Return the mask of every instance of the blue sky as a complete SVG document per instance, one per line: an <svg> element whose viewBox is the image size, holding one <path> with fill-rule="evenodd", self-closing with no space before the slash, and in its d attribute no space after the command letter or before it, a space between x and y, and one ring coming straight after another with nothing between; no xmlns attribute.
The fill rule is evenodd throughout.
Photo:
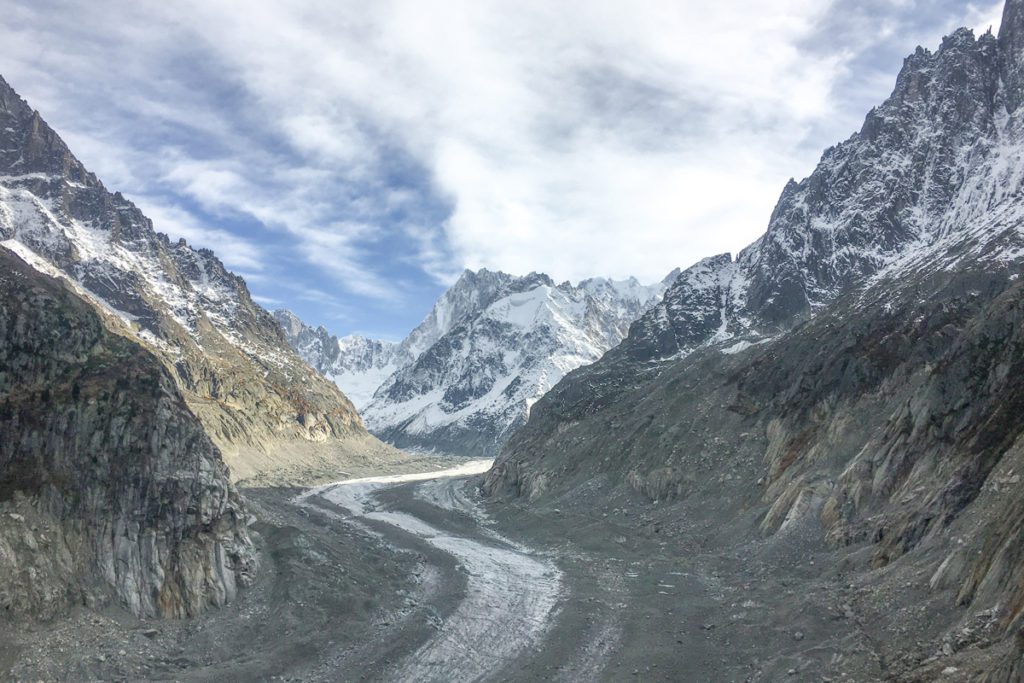
<svg viewBox="0 0 1024 683"><path fill-rule="evenodd" d="M858 129L867 110L888 96L904 56L920 44L932 49L958 25L983 31L998 21L1002 2L883 0L725 0L715 3L680 0L611 1L382 0L285 3L189 0L171 3L10 1L0 19L0 73L58 130L89 169L144 208L159 230L214 249L268 308L285 307L334 332L400 339L421 320L437 297L465 267L546 272L560 280L602 275L654 281L709 254L738 250L760 235L786 179L808 175L823 150Z"/></svg>

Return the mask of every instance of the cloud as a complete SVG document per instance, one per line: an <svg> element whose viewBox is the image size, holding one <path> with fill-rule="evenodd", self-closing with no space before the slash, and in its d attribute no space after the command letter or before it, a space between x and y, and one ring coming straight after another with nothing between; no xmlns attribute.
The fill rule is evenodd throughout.
<svg viewBox="0 0 1024 683"><path fill-rule="evenodd" d="M27 0L5 10L0 69L65 136L76 152L110 184L138 199L162 230L214 248L232 266L264 279L272 299L328 289L347 293L327 296L363 329L381 329L383 315L399 316L408 330L441 288L466 265L517 272L546 271L557 279L636 275L649 282L711 253L739 250L762 232L785 180L810 173L822 150L858 128L865 112L888 94L903 56L963 23L983 30L998 20L1001 2L943 0L731 0L717 3L657 0L643 2L451 0L440 5L409 0L377 2L302 0L286 3L196 0L159 4L109 0L84 6L69 0ZM254 221L267 233L251 233Z"/></svg>
<svg viewBox="0 0 1024 683"><path fill-rule="evenodd" d="M268 309L275 309L281 307L284 303L282 300L269 297L255 295L252 296L253 300Z"/></svg>

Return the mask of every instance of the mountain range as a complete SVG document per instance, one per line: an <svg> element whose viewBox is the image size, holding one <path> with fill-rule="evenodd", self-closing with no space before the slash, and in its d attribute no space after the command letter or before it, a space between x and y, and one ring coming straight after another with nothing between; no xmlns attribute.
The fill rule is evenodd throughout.
<svg viewBox="0 0 1024 683"><path fill-rule="evenodd" d="M748 679L853 670L869 680L1024 680L1024 84L1024 0L1007 0L998 36L957 29L934 52L919 48L905 60L890 98L869 112L857 133L825 151L811 176L785 185L763 235L740 253L713 255L651 286L602 278L559 284L546 275L467 270L402 343L333 335L284 310L267 313L212 252L169 240L127 198L108 191L28 105L0 78L0 512L0 600L6 614L49 619L81 606L124 605L135 617L192 617L233 600L266 559L279 581L262 585L242 617L276 614L266 596L300 606L285 630L295 660L311 659L301 582L321 573L339 611L364 616L372 638L408 630L409 654L428 671L444 658L417 654L437 639L461 649L466 630L487 621L492 597L550 583L546 614L571 616L551 627L587 633L569 669L614 677L613 644L648 639L621 626L658 620L673 630L650 651L665 662L680 658L672 643L701 652L757 652L743 667ZM377 437L404 448L498 458L472 491L451 481L385 491L383 479L332 489L335 503L309 490L301 506L289 486L345 476L354 458L380 465L402 457ZM328 681L339 663L376 647L330 641L317 664ZM555 565L535 562L533 550L502 539L509 529L566 551ZM608 596L644 596L655 601L633 621L616 620L631 605ZM373 597L399 586L400 605L374 611ZM342 550L311 541L346 528ZM399 553L383 541L390 520L405 544ZM271 491L247 504L237 482ZM725 632L750 641L702 649ZM217 621L195 629L218 648ZM538 635L513 653L553 647ZM255 526L251 509L278 517ZM789 616L815 628L790 632ZM526 592L507 611L537 602ZM356 527L330 526L360 516Z"/></svg>
<svg viewBox="0 0 1024 683"><path fill-rule="evenodd" d="M659 300L679 271L672 272L662 282L646 287L633 278L620 281L599 278L556 284L549 276L535 273L521 277L486 270L466 271L441 297L423 322L400 344L355 337L336 338L321 327L313 330L288 311L274 312L294 349L312 366L354 398L370 431L398 447L470 456L493 455L528 418L530 407L568 372L594 361L623 339L631 323Z"/></svg>

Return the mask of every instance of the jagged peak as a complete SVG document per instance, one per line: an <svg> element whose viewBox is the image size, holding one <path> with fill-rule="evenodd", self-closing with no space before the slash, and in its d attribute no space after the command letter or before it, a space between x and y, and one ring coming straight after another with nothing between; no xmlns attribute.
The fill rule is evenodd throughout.
<svg viewBox="0 0 1024 683"><path fill-rule="evenodd" d="M938 52L942 52L959 47L966 46L974 46L977 42L973 29L965 27L960 27L950 34L943 37Z"/></svg>
<svg viewBox="0 0 1024 683"><path fill-rule="evenodd" d="M464 269L458 280L474 280L491 279L505 277L515 277L500 270L493 270L483 267L475 270L468 268Z"/></svg>
<svg viewBox="0 0 1024 683"><path fill-rule="evenodd" d="M273 311L274 316L280 319L284 319L302 322L300 318L293 312L289 309L283 308L278 308Z"/></svg>
<svg viewBox="0 0 1024 683"><path fill-rule="evenodd" d="M28 104L0 74L0 111L8 112L20 118L24 118L36 113Z"/></svg>

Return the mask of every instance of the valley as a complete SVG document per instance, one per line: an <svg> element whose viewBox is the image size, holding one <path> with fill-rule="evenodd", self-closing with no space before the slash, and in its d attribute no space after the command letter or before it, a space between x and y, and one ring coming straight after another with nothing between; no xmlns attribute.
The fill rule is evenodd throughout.
<svg viewBox="0 0 1024 683"><path fill-rule="evenodd" d="M955 28L932 50L919 47L903 60L891 92L844 141L825 149L810 176L786 183L761 235L737 252L706 256L659 279L592 277L571 281L478 267L439 272L434 261L451 257L404 212L411 189L389 191L380 223L324 219L327 238L310 225L323 206L242 212L199 201L191 208L269 241L241 256L254 272L237 275L210 249L172 239L120 192L109 191L6 80L0 77L0 680L139 681L852 681L1012 683L1024 678L1024 2L1006 0L997 32ZM315 319L354 329L360 303L395 313L428 271L435 287L405 337L334 333L282 307L291 301ZM189 187L229 192L241 177L223 169L192 178ZM344 298L310 285L308 267L326 264ZM427 213L448 229L458 215L447 194ZM387 282L355 262L371 252L394 270ZM371 202L340 192L345 211L368 211ZM410 245L431 267L394 253ZM277 296L254 295L246 278Z"/></svg>
<svg viewBox="0 0 1024 683"><path fill-rule="evenodd" d="M81 609L55 627L0 628L0 664L15 681L56 678L205 681L220 676L288 681L656 680L673 681L710 677L724 681L831 680L930 680L941 671L934 653L914 645L941 627L942 601L924 600L910 630L894 609L893 595L832 561L830 550L810 526L791 533L785 541L734 544L717 537L711 524L690 525L681 510L656 510L629 496L614 497L589 513L547 506L501 506L479 495L479 472L488 461L419 463L419 471L351 480L307 490L267 489L243 491L259 520L252 528L263 563L258 581L231 606L188 621L134 621L113 608L99 614ZM903 574L908 602L927 594L926 576ZM909 676L911 668L928 659L937 663Z"/></svg>

